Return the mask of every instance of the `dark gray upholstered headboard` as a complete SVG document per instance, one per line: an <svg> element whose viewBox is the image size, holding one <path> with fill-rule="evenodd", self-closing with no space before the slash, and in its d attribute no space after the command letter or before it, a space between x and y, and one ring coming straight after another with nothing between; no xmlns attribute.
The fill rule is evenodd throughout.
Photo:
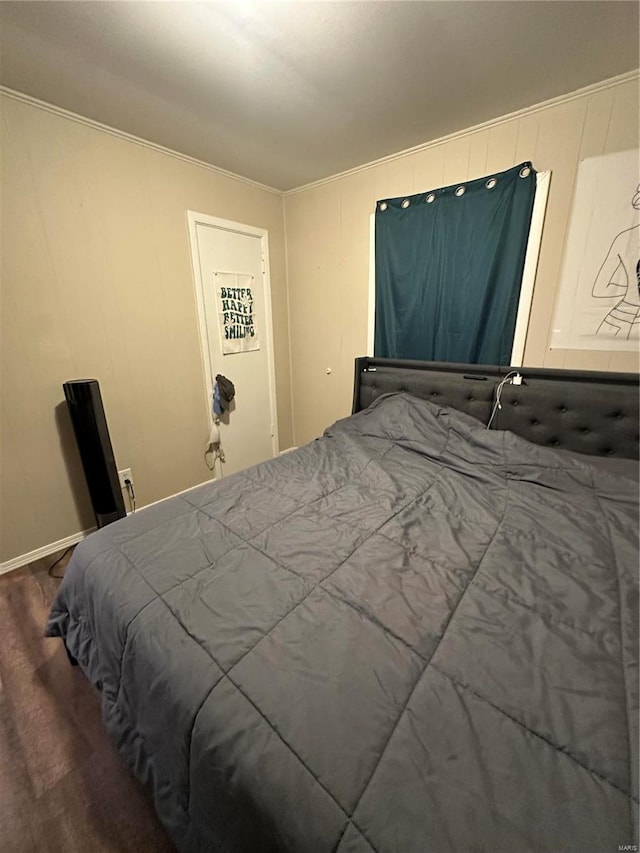
<svg viewBox="0 0 640 853"><path fill-rule="evenodd" d="M501 395L502 408L496 413L491 428L509 430L532 442L585 454L638 459L639 449L640 394L638 374L570 371L521 367L517 369L523 378L522 385L504 384ZM498 384L512 368L507 367L394 360L364 357L356 359L353 408L354 413L368 406L379 396L394 391L405 391L417 397L466 412L486 424L490 418Z"/></svg>

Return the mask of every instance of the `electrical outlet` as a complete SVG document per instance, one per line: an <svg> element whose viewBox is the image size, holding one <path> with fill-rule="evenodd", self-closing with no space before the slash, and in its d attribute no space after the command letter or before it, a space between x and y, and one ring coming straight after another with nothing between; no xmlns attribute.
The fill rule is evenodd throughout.
<svg viewBox="0 0 640 853"><path fill-rule="evenodd" d="M128 479L133 486L133 477L132 472L130 468L126 468L118 471L119 482L122 489L127 489L125 482Z"/></svg>

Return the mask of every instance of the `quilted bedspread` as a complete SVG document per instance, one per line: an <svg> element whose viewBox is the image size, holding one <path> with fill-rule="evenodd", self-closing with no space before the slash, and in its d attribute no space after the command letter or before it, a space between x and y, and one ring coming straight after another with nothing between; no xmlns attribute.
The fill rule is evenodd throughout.
<svg viewBox="0 0 640 853"><path fill-rule="evenodd" d="M176 497L102 529L78 546L49 616L48 635L60 637L101 693L104 722L130 769L151 788L158 814L182 853L393 853L614 851L638 843L638 485L507 433L488 431L473 418L397 393L330 427L323 437L295 452Z"/></svg>

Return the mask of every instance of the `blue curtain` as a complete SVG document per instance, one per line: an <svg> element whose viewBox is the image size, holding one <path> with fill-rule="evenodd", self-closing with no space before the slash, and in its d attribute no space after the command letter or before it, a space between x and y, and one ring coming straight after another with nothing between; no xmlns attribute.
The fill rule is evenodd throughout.
<svg viewBox="0 0 640 853"><path fill-rule="evenodd" d="M383 357L490 364L509 364L510 360L527 243L535 195L536 175L531 163L524 163L509 170L472 181L406 197L379 201L376 206L375 235L376 292L375 355Z"/></svg>

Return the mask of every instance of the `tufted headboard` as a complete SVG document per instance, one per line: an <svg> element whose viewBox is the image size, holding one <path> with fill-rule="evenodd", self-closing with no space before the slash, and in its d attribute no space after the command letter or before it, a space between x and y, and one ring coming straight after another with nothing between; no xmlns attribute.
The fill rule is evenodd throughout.
<svg viewBox="0 0 640 853"><path fill-rule="evenodd" d="M638 374L573 371L521 367L517 369L523 378L522 385L504 384L501 394L501 409L496 412L491 428L509 430L534 443L591 455L638 459L639 449L640 394ZM356 359L353 408L354 413L368 406L379 396L394 391L400 391L466 412L486 424L490 419L498 384L512 368L506 367L395 360L363 357Z"/></svg>

